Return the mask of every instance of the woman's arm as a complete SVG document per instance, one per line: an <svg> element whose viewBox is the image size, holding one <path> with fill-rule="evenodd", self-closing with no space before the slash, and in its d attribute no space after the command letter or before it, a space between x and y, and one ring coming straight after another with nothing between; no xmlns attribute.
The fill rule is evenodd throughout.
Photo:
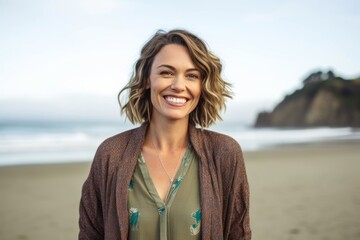
<svg viewBox="0 0 360 240"><path fill-rule="evenodd" d="M101 186L101 154L101 146L100 146L95 156L91 167L90 172L88 177L83 185L79 211L80 216L79 219L79 225L80 229L79 236L79 240L97 240L104 239L104 226L100 186Z"/></svg>
<svg viewBox="0 0 360 240"><path fill-rule="evenodd" d="M225 183L223 190L225 191L224 208L225 219L224 232L224 239L249 240L251 239L251 235L249 211L249 188L243 154L239 144L234 140L227 146L229 149L227 156L227 162L223 176Z"/></svg>

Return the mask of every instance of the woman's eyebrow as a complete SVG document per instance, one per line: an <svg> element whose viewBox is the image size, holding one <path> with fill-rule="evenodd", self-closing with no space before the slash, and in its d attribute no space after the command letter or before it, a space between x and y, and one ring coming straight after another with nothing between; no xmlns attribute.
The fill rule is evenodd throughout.
<svg viewBox="0 0 360 240"><path fill-rule="evenodd" d="M200 72L200 70L196 68L190 68L185 71L195 71Z"/></svg>
<svg viewBox="0 0 360 240"><path fill-rule="evenodd" d="M170 65L162 64L163 65L159 65L157 68L165 67L169 68L173 70L175 70L175 67L174 67Z"/></svg>
<svg viewBox="0 0 360 240"><path fill-rule="evenodd" d="M165 67L170 68L170 69L175 71L176 69L176 68L170 65L164 64L160 65L156 68L158 68ZM196 68L188 68L190 69L186 69L186 71L196 71L200 72L200 70Z"/></svg>

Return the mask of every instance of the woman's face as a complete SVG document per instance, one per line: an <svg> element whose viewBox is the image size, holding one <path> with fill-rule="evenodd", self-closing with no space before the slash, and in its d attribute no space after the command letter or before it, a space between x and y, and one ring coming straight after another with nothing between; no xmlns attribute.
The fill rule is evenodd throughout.
<svg viewBox="0 0 360 240"><path fill-rule="evenodd" d="M152 120L183 120L188 121L189 115L196 107L199 101L201 93L201 75L199 70L194 64L191 59L187 49L183 46L176 44L170 44L163 47L155 57L151 69L149 80L147 87L150 88L151 103L153 105Z"/></svg>

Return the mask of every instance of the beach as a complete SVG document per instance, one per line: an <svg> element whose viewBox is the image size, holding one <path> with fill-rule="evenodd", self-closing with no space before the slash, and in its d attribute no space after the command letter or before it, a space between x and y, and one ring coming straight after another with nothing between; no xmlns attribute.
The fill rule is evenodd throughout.
<svg viewBox="0 0 360 240"><path fill-rule="evenodd" d="M244 153L251 194L251 223L253 234L253 239L282 240L310 239L317 240L360 239L360 140L337 140L332 141L282 145L257 151L245 151ZM91 162L83 163L54 164L0 167L0 239L9 240L17 240L34 239L38 240L77 239L78 227L78 208L82 185L87 176Z"/></svg>

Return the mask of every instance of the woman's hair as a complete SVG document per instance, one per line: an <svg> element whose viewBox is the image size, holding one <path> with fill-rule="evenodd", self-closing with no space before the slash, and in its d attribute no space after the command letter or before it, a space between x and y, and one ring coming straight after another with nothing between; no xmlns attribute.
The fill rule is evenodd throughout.
<svg viewBox="0 0 360 240"><path fill-rule="evenodd" d="M152 64L155 57L163 47L169 44L177 44L186 47L193 62L199 70L201 74L201 95L197 106L190 114L189 118L192 123L197 124L203 128L209 127L218 120L222 120L220 115L220 111L225 108L225 97L232 98L232 93L230 89L231 84L223 80L221 76L222 66L220 59L207 49L206 43L193 34L185 30L174 29L168 32L161 30L157 31L153 37L144 45L141 51L140 58L136 61L134 70L129 82L118 94L118 99L121 109L121 114L125 113L127 117L133 124L137 123L150 122L152 110L152 105L150 97L150 89L147 89L147 83L149 79ZM128 90L128 98L126 103L122 105L120 95Z"/></svg>

